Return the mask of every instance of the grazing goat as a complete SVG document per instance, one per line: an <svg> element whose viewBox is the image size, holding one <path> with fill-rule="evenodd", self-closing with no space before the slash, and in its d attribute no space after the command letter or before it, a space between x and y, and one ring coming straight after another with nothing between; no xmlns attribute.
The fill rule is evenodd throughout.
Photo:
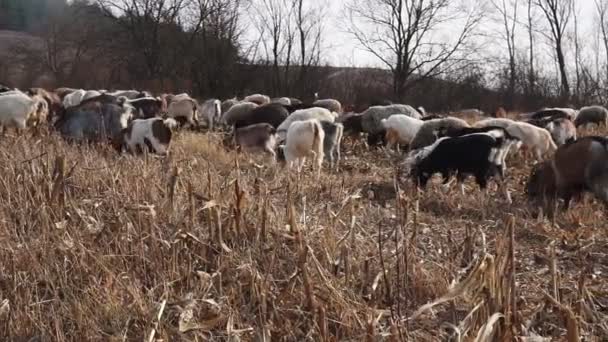
<svg viewBox="0 0 608 342"><path fill-rule="evenodd" d="M533 169L526 186L527 197L536 205L542 206L551 217L554 213L555 202L559 198L564 200L564 210L568 209L572 197L580 195L585 191L593 193L604 205L608 210L608 139L604 137L588 136L565 144L559 147L553 158L538 165Z"/></svg>
<svg viewBox="0 0 608 342"><path fill-rule="evenodd" d="M204 101L200 107L200 114L203 119L207 124L207 127L213 132L215 125L220 123L222 113L221 102L219 99L210 99L205 101Z"/></svg>
<svg viewBox="0 0 608 342"><path fill-rule="evenodd" d="M410 144L422 126L424 121L401 114L397 114L381 121L381 122L386 132L387 149L390 151L395 144L397 148L398 153L400 144L406 145Z"/></svg>
<svg viewBox="0 0 608 342"><path fill-rule="evenodd" d="M221 112L224 113L225 113L235 105L240 102L239 101L236 97L233 98L224 100L221 104Z"/></svg>
<svg viewBox="0 0 608 342"><path fill-rule="evenodd" d="M125 149L133 153L144 153L144 151L151 153L155 153L163 156L168 154L172 136L172 130L177 126L177 122L173 119L151 118L146 119L135 119L114 138L114 146L120 152Z"/></svg>
<svg viewBox="0 0 608 342"><path fill-rule="evenodd" d="M46 116L48 113L48 107L46 101L41 97L36 95L32 97L20 92L0 96L0 125L4 128L9 127L13 127L19 132L29 126L36 126L46 120Z"/></svg>
<svg viewBox="0 0 608 342"><path fill-rule="evenodd" d="M323 129L324 133L323 148L325 157L329 160L331 169L338 167L341 157L341 141L343 136L344 126L340 123L334 123L326 121L321 121L321 125Z"/></svg>
<svg viewBox="0 0 608 342"><path fill-rule="evenodd" d="M129 100L127 102L134 107L135 111L135 117L139 119L146 119L153 118L161 114L164 105L162 99L158 98L146 97ZM107 95L107 99L111 100L111 95ZM100 97L91 98L94 99L101 99L101 95Z"/></svg>
<svg viewBox="0 0 608 342"><path fill-rule="evenodd" d="M361 124L363 131L368 134L368 145L372 146L383 140L385 135L385 131L382 124L382 120L388 118L392 115L399 114L404 114L417 119L421 119L421 115L412 107L408 105L394 104L393 105L383 106L376 106L370 107L363 112L362 111Z"/></svg>
<svg viewBox="0 0 608 342"><path fill-rule="evenodd" d="M446 118L428 120L423 122L422 126L418 130L410 145L410 150L416 150L430 145L438 139L436 138L448 130L451 129L469 127L468 123L464 120L452 117L444 117Z"/></svg>
<svg viewBox="0 0 608 342"><path fill-rule="evenodd" d="M181 125L185 125L186 123L193 127L197 126L198 122L198 106L197 102L186 94L181 94L173 97L173 98L168 106L168 111L167 116L176 120Z"/></svg>
<svg viewBox="0 0 608 342"><path fill-rule="evenodd" d="M356 135L362 133L363 133L362 122L362 114L356 113L347 113L335 119L336 121L342 123L344 127L344 132L348 133L352 135Z"/></svg>
<svg viewBox="0 0 608 342"><path fill-rule="evenodd" d="M568 119L563 118L554 120L548 123L543 127L550 132L553 140L558 147L569 142L576 140L577 136L576 126Z"/></svg>
<svg viewBox="0 0 608 342"><path fill-rule="evenodd" d="M279 98L275 98L271 99L271 103L275 104L279 104L283 106L290 106L292 105L291 100L289 97L281 97Z"/></svg>
<svg viewBox="0 0 608 342"><path fill-rule="evenodd" d="M519 143L534 151L537 160L541 160L546 153L551 152L557 149L557 147L550 132L546 129L537 127L531 124L525 122L509 120L510 119L489 119L480 121L475 124L475 127L497 126L505 128L511 135L519 139L521 143Z"/></svg>
<svg viewBox="0 0 608 342"><path fill-rule="evenodd" d="M320 122L316 119L300 121L292 123L289 127L286 138L285 145L279 146L279 160L285 160L291 169L295 164L299 175L308 156L312 156L314 160L313 169L316 164L317 173L316 178L319 179L324 158L323 142L324 140L324 132Z"/></svg>
<svg viewBox="0 0 608 342"><path fill-rule="evenodd" d="M289 128L291 124L297 121L302 121L306 120L315 119L319 121L324 121L333 122L336 120L337 114L333 112L331 112L327 109L319 107L314 107L300 110L294 112L290 115L278 126L277 130L280 140L283 141L286 137Z"/></svg>
<svg viewBox="0 0 608 342"><path fill-rule="evenodd" d="M595 124L599 126L607 126L608 122L608 111L605 107L599 106L587 106L580 109L579 113L574 122L576 127L583 126L589 124Z"/></svg>
<svg viewBox="0 0 608 342"><path fill-rule="evenodd" d="M82 101L86 93L86 91L82 89L80 89L72 92L66 95L63 99L63 105L65 109L72 107L78 106Z"/></svg>
<svg viewBox="0 0 608 342"><path fill-rule="evenodd" d="M266 105L260 106L255 108L235 122L234 125L237 128L248 126L261 123L265 123L269 124L275 128L279 127L285 120L289 116L289 112L282 105L278 104L271 103Z"/></svg>
<svg viewBox="0 0 608 342"><path fill-rule="evenodd" d="M266 95L258 94L255 94L245 97L244 101L256 103L258 105L263 105L268 104L272 101L269 99L271 98Z"/></svg>
<svg viewBox="0 0 608 342"><path fill-rule="evenodd" d="M316 107L320 107L328 109L329 111L334 112L338 114L342 114L342 105L338 100L332 99L320 99L313 102L312 105Z"/></svg>
<svg viewBox="0 0 608 342"><path fill-rule="evenodd" d="M117 104L112 103L90 102L67 110L64 116L54 123L55 127L65 139L72 141L102 142L106 140L113 141L122 130L126 128L133 117L134 107L130 105L125 97L119 97Z"/></svg>
<svg viewBox="0 0 608 342"><path fill-rule="evenodd" d="M444 185L448 182L452 175L456 175L458 182L462 183L468 175L473 175L477 183L482 190L486 188L488 180L492 177L497 176L501 179L500 184L503 189L507 201L511 202L510 195L502 180L504 176L504 169L503 162L510 146L514 143L515 139L502 130L493 130L486 133L475 133L452 138L440 138L431 145L411 152L405 162L405 167L418 185L424 188L431 177L436 173L441 173Z"/></svg>
<svg viewBox="0 0 608 342"><path fill-rule="evenodd" d="M229 110L224 113L222 117L222 121L225 125L229 126L233 126L237 121L245 119L249 116L249 113L259 106L252 102L241 102L232 106Z"/></svg>
<svg viewBox="0 0 608 342"><path fill-rule="evenodd" d="M235 145L240 147L244 151L248 153L265 152L272 156L273 163L276 159L275 149L277 144L276 129L272 125L265 123L259 123L235 129L234 138Z"/></svg>

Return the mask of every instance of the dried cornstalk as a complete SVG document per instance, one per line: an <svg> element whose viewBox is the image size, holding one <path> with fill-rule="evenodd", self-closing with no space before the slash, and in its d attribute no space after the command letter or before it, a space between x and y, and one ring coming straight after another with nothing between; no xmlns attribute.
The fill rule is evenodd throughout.
<svg viewBox="0 0 608 342"><path fill-rule="evenodd" d="M568 307L564 305L557 301L558 300L546 293L544 293L545 298L551 302L554 306L558 308L564 317L566 321L566 325L567 333L566 337L568 342L579 342L581 341L579 332L579 328L577 319L573 311Z"/></svg>

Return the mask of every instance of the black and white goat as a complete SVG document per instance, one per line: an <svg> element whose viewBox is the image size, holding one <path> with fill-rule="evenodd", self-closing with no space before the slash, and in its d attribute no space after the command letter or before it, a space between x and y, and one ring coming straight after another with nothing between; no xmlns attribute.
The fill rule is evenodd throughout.
<svg viewBox="0 0 608 342"><path fill-rule="evenodd" d="M486 188L489 179L496 176L500 179L499 184L503 191L508 202L512 202L509 192L503 182L505 167L505 159L511 146L518 141L508 133L504 128L497 127L483 128L465 128L448 132L452 137L442 137L429 146L411 152L404 164L406 169L414 179L415 183L424 188L429 179L436 173L441 173L444 185L449 182L451 176L455 175L463 190L462 183L468 175L473 175L477 183L482 190Z"/></svg>

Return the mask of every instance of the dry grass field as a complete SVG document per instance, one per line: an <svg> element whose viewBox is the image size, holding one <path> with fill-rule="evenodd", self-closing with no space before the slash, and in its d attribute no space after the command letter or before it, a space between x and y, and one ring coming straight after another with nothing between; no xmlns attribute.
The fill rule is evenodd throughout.
<svg viewBox="0 0 608 342"><path fill-rule="evenodd" d="M0 143L0 341L474 341L608 341L608 227L605 209L589 196L552 220L539 218L528 208L523 190L532 161L515 154L509 155L509 183L514 202L511 206L493 190L485 198L470 180L464 197L454 183L447 192L436 181L420 193L408 182L395 182L396 164L379 151L371 151L349 139L343 145L343 160L340 172L325 171L318 182L308 168L299 181L296 175L224 149L218 136L180 131L169 158L121 156L101 147L68 145L56 136L3 138ZM417 309L436 300L436 305Z"/></svg>

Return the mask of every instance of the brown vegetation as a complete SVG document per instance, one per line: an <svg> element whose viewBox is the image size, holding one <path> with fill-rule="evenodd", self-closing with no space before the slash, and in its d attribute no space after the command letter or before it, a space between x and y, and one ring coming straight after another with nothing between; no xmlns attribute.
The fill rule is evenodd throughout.
<svg viewBox="0 0 608 342"><path fill-rule="evenodd" d="M278 167L263 166L245 156L224 150L219 136L184 132L179 133L170 158L119 156L105 148L67 145L55 136L39 138L5 138L0 141L0 167L3 175L0 185L0 339L14 341L35 339L44 341L99 340L238 340L333 341L340 340L439 341L458 334L465 340L495 341L536 334L559 340L602 340L608 338L608 270L606 217L600 205L589 198L552 222L537 219L527 207L522 188L532 163L516 155L509 158L509 184L515 195L511 207L493 193L484 201L471 181L464 197L454 185L447 194L436 183L419 193L406 181L394 186L395 167L381 152L364 150L358 142L346 141L341 172L326 172L318 183L308 168L300 182ZM432 310L422 305L438 300Z"/></svg>

